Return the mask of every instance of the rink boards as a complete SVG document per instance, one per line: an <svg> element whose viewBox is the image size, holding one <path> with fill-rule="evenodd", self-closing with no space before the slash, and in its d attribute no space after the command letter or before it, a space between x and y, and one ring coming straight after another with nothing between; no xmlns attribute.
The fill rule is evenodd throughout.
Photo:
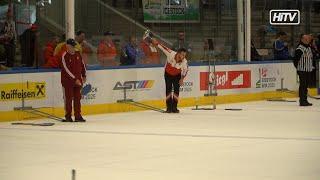
<svg viewBox="0 0 320 180"><path fill-rule="evenodd" d="M297 77L295 70L292 63L266 63L262 64L246 64L224 65L216 66L216 73L208 73L208 66L190 66L188 75L181 89L181 106L189 106L197 104L207 104L211 102L211 99L202 97L208 92L208 81L212 81L215 77L218 95L217 100L218 103L234 102L265 99L267 95L277 97L286 95L284 94L275 93L277 89L286 88L290 90L296 91L298 86ZM87 75L87 81L82 90L83 99L82 100L84 114L119 112L137 110L136 108L117 103L117 100L123 99L123 87L127 88L127 97L137 101L146 102L150 104L161 108L164 107L165 89L163 67L156 67L150 68L144 67L144 68L88 70ZM0 93L0 109L1 115L0 120L12 120L20 119L25 116L18 113L13 113L13 109L22 105L23 98L25 106L31 106L35 108L43 108L43 110L59 115L63 115L63 99L62 88L60 82L60 72L35 72L36 73L1 74ZM295 95L285 94L289 96Z"/></svg>

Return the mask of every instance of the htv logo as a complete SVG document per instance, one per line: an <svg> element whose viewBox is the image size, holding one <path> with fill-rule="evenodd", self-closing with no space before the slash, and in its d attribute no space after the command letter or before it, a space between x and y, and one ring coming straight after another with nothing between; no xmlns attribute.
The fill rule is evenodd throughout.
<svg viewBox="0 0 320 180"><path fill-rule="evenodd" d="M271 10L269 14L269 20L271 25L299 25L300 23L300 11L298 10Z"/></svg>

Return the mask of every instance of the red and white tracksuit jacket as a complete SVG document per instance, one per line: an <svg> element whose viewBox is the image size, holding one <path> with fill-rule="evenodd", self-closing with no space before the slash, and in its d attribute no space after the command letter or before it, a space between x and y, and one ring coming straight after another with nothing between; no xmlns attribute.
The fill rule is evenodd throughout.
<svg viewBox="0 0 320 180"><path fill-rule="evenodd" d="M186 76L188 71L188 64L186 59L183 59L182 62L178 63L175 60L175 56L177 52L174 51L160 44L158 44L158 46L163 52L167 57L167 60L165 66L165 72L166 72L170 75L175 76L181 74L181 76Z"/></svg>

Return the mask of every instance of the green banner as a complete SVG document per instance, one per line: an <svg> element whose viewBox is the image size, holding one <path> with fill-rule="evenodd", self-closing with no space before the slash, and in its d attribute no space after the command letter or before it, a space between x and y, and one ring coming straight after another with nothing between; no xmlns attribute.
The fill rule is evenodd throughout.
<svg viewBox="0 0 320 180"><path fill-rule="evenodd" d="M184 22L191 23L196 23L200 22L199 1L200 0L142 0L143 4L143 8L144 20L145 23L186 23Z"/></svg>

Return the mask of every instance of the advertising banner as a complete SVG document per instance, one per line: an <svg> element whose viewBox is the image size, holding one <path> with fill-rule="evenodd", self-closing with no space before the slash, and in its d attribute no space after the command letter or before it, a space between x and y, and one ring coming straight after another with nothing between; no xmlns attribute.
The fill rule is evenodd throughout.
<svg viewBox="0 0 320 180"><path fill-rule="evenodd" d="M264 89L268 89L281 88L281 77L280 70L281 66L273 65L258 65L256 69L254 71L256 79L254 79L254 83L255 83L254 87ZM277 87L278 86L280 87Z"/></svg>
<svg viewBox="0 0 320 180"><path fill-rule="evenodd" d="M208 90L208 81L212 82L212 81L216 80L215 85L216 83L216 89L233 89L246 88L250 88L251 86L251 71L249 70L245 70L241 71L219 71L214 73L204 72L200 72L200 89L201 91L206 90Z"/></svg>
<svg viewBox="0 0 320 180"><path fill-rule="evenodd" d="M216 73L209 74L207 66L191 66L187 76L184 81L183 86L180 87L180 98L200 97L207 93L208 89L208 82L215 79L219 96L231 94L254 93L266 91L275 91L282 87L291 90L297 90L296 73L295 69L291 63L279 63L275 64L254 64L232 65L220 65L216 67ZM126 98L137 101L158 100L163 100L165 97L165 90L164 71L163 67L157 67L155 68L108 69L104 70L89 70L87 73L87 81L84 85L81 91L82 95L82 104L86 105L115 103L124 98L124 88L126 88ZM31 106L36 108L43 107L64 107L63 94L62 92L60 72L45 72L41 73L2 74L1 73L0 96L0 111L9 111L16 107L20 107L22 103L22 97L24 98L26 106Z"/></svg>
<svg viewBox="0 0 320 180"><path fill-rule="evenodd" d="M185 23L185 22L190 23L195 23L200 22L199 0L142 0L143 5L143 9L144 21L146 23Z"/></svg>
<svg viewBox="0 0 320 180"><path fill-rule="evenodd" d="M43 82L35 82L15 83L10 83L0 84L0 95L1 93L0 101L19 101L22 99L28 100L37 99L42 99L46 98L46 82L42 81Z"/></svg>

